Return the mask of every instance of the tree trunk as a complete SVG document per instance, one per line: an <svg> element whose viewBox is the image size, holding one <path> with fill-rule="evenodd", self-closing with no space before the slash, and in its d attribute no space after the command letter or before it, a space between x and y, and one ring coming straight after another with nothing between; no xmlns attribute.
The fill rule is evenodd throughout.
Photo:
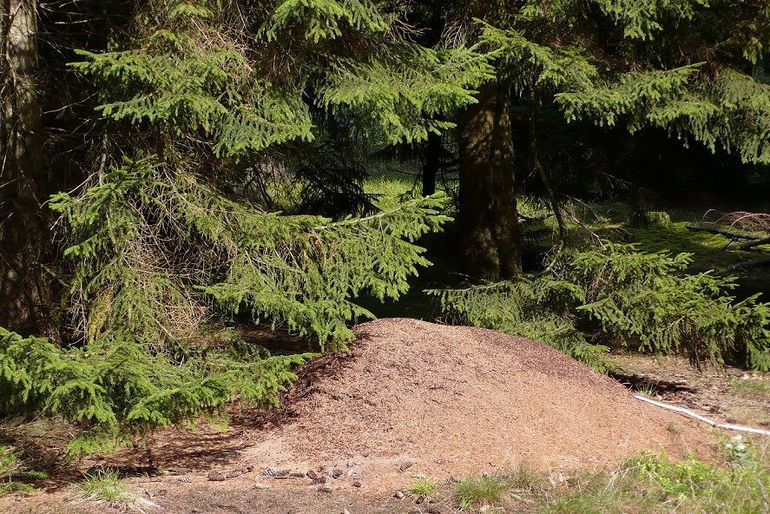
<svg viewBox="0 0 770 514"><path fill-rule="evenodd" d="M462 241L461 251L464 271L474 279L493 281L512 277L520 273L521 265L513 158L509 108L510 96L508 89L493 83L483 87L479 95L479 102L466 109L460 117L460 144L459 225Z"/></svg>
<svg viewBox="0 0 770 514"><path fill-rule="evenodd" d="M436 181L440 166L440 162L442 147L441 135L430 133L426 142L423 164L422 175L422 192L423 196L429 196L435 193L436 189Z"/></svg>
<svg viewBox="0 0 770 514"><path fill-rule="evenodd" d="M0 0L2 4L0 50L0 86L2 90L0 128L0 242L0 325L22 332L44 331L51 323L46 310L53 295L41 264L48 259L50 247L50 238L42 208L47 180L43 157L41 108L37 95L36 74L38 70L37 25L37 0Z"/></svg>
<svg viewBox="0 0 770 514"><path fill-rule="evenodd" d="M422 172L422 192L423 196L429 196L435 193L436 189L436 181L441 165L442 143L442 138L441 134L429 133L424 149ZM424 46L433 47L439 44L445 26L444 13L445 6L440 2L434 2L429 4L431 12L429 25L423 33L423 37L421 42Z"/></svg>

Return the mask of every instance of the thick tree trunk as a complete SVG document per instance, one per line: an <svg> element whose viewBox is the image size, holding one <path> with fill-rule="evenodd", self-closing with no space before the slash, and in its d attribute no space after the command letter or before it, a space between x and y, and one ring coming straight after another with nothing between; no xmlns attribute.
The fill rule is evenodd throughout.
<svg viewBox="0 0 770 514"><path fill-rule="evenodd" d="M38 100L35 75L38 71L37 24L37 0L2 0L0 51L0 77L2 117L0 121L0 235L0 325L23 332L42 330L51 324L45 310L53 296L42 265L47 259L50 246L50 238L41 205L45 198L46 179L43 155L41 107Z"/></svg>
<svg viewBox="0 0 770 514"><path fill-rule="evenodd" d="M464 271L474 279L493 281L511 277L521 272L520 250L509 107L510 97L508 89L494 84L488 84L480 91L478 103L469 107L460 117L460 150L459 221Z"/></svg>

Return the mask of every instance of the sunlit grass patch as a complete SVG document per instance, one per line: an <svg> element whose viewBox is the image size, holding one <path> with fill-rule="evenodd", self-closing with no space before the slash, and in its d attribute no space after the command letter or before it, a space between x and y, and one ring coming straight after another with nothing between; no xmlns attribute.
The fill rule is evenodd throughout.
<svg viewBox="0 0 770 514"><path fill-rule="evenodd" d="M405 174L398 174L393 173L366 178L364 182L364 191L368 194L374 195L374 202L377 207L384 210L396 208L405 201L416 197L420 192L420 187L415 178Z"/></svg>
<svg viewBox="0 0 770 514"><path fill-rule="evenodd" d="M727 459L720 465L702 461L692 455L679 461L664 454L645 454L630 461L613 473L601 473L576 478L567 489L542 498L540 512L561 514L617 512L649 513L687 512L710 513L714 512L744 514L770 511L769 495L770 485L770 460L766 441L752 446L744 444L741 438L732 438L725 443Z"/></svg>
<svg viewBox="0 0 770 514"><path fill-rule="evenodd" d="M129 509L143 512L147 509L156 505L145 498L139 497L124 484L115 470L103 469L87 476L79 483L76 495L77 500L92 503L106 505L113 508Z"/></svg>
<svg viewBox="0 0 770 514"><path fill-rule="evenodd" d="M415 498L416 500L421 501L429 499L435 495L438 490L438 485L436 481L428 478L423 478L411 485L408 490L411 496Z"/></svg>
<svg viewBox="0 0 770 514"><path fill-rule="evenodd" d="M457 486L454 493L455 500L460 509L465 510L484 505L497 505L501 503L505 495L509 489L509 482L500 476L472 476L461 481Z"/></svg>
<svg viewBox="0 0 770 514"><path fill-rule="evenodd" d="M762 397L770 397L770 381L761 379L745 379L740 380L734 380L730 382L730 386L735 392L745 396Z"/></svg>
<svg viewBox="0 0 770 514"><path fill-rule="evenodd" d="M509 499L520 500L527 499L534 494L540 494L545 492L548 486L548 481L544 475L523 465L511 472L488 475L476 475L468 477L457 484L454 491L454 499L457 506L462 510L468 510L486 505L499 507L505 505Z"/></svg>

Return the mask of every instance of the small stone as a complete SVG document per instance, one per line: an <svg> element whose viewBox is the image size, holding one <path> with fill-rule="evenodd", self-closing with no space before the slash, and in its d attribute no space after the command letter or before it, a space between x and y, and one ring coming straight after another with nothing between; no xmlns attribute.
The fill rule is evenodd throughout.
<svg viewBox="0 0 770 514"><path fill-rule="evenodd" d="M323 492L324 493L330 493L334 490L333 489L331 486L327 485L322 485L324 486L319 487L319 491Z"/></svg>
<svg viewBox="0 0 770 514"><path fill-rule="evenodd" d="M427 475L426 475L422 473L419 473L415 475L415 478L419 480L423 480L427 478Z"/></svg>
<svg viewBox="0 0 770 514"><path fill-rule="evenodd" d="M223 481L227 479L227 478L226 474L216 470L211 470L208 474L208 480L213 481Z"/></svg>
<svg viewBox="0 0 770 514"><path fill-rule="evenodd" d="M284 479L289 477L289 471L285 469L276 469L268 468L262 472L262 475L271 477L275 479Z"/></svg>
<svg viewBox="0 0 770 514"><path fill-rule="evenodd" d="M362 487L362 483L360 480L356 480L352 482L353 487L359 488Z"/></svg>
<svg viewBox="0 0 770 514"><path fill-rule="evenodd" d="M312 470L311 470L306 473L306 474L308 478L310 478L312 484L322 484L326 482L327 481L327 477L325 475L321 475L316 472Z"/></svg>
<svg viewBox="0 0 770 514"><path fill-rule="evenodd" d="M349 510L348 509L344 509L343 513L341 514L351 514Z"/></svg>
<svg viewBox="0 0 770 514"><path fill-rule="evenodd" d="M394 493L394 497L398 499L402 499L405 497L405 493L402 491L398 490Z"/></svg>
<svg viewBox="0 0 770 514"><path fill-rule="evenodd" d="M344 472L340 469L336 468L331 472L331 476L335 479L337 479L341 477L343 473Z"/></svg>
<svg viewBox="0 0 770 514"><path fill-rule="evenodd" d="M408 469L412 466L413 466L414 462L410 461L402 461L399 467L400 472L401 471L404 471Z"/></svg>
<svg viewBox="0 0 770 514"><path fill-rule="evenodd" d="M270 485L259 483L255 483L253 487L255 489L263 490L268 489L272 488L271 487Z"/></svg>
<svg viewBox="0 0 770 514"><path fill-rule="evenodd" d="M349 460L346 462L346 466L349 468L351 468L355 465L354 464L353 460Z"/></svg>

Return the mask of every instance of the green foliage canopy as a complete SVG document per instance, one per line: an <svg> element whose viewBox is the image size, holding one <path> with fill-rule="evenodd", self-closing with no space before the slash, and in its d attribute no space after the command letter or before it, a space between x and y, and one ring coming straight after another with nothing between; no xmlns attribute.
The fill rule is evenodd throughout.
<svg viewBox="0 0 770 514"><path fill-rule="evenodd" d="M624 125L633 133L645 127L659 127L686 144L697 142L714 151L718 148L737 154L746 163L770 164L767 83L763 54L770 40L770 13L763 5L729 1L710 3L697 0L678 0L673 2L606 0L585 3L557 0L542 2L526 2L499 20L489 17L480 22L479 42L496 56L497 75L536 102L553 102L563 113L567 121L586 120L602 126Z"/></svg>

